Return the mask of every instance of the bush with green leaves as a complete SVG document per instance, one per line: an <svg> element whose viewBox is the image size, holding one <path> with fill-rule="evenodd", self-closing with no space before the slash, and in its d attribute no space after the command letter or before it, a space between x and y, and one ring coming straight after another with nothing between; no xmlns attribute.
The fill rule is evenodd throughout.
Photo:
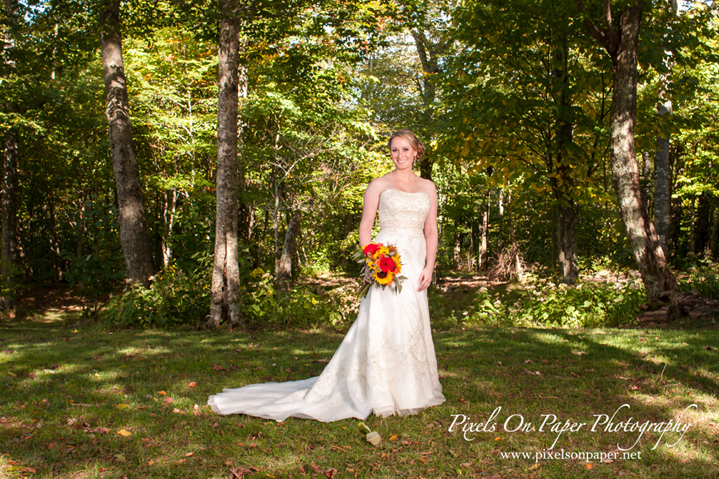
<svg viewBox="0 0 719 479"><path fill-rule="evenodd" d="M210 304L210 281L208 268L202 268L188 274L172 264L156 274L149 288L138 285L133 286L122 294L111 299L105 307L100 316L102 322L119 327L169 327L183 325L198 325L202 323L209 312Z"/></svg>
<svg viewBox="0 0 719 479"><path fill-rule="evenodd" d="M684 279L680 282L680 288L684 291L696 290L701 297L713 299L719 299L719 274L716 267L708 266L695 268L691 271L688 278Z"/></svg>
<svg viewBox="0 0 719 479"><path fill-rule="evenodd" d="M625 283L588 283L569 286L561 284L557 285L550 281L540 280L534 283L511 290L499 290L491 291L486 288L479 289L466 322L482 324L524 326L601 327L610 327L630 323L634 320L646 298L641 283L629 280Z"/></svg>
<svg viewBox="0 0 719 479"><path fill-rule="evenodd" d="M313 328L326 326L341 327L355 319L359 302L353 291L345 287L335 288L329 291L304 285L296 285L287 291L276 288L275 278L269 273L257 267L243 286L243 313L248 321L280 328Z"/></svg>

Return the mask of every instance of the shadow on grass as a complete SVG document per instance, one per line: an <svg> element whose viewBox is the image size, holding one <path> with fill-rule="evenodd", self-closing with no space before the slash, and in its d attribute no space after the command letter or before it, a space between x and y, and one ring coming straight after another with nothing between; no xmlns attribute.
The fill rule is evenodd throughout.
<svg viewBox="0 0 719 479"><path fill-rule="evenodd" d="M606 330L473 329L443 332L434 335L446 403L411 417L369 418L366 423L386 440L377 449L365 442L354 419L327 424L293 418L281 423L243 416L216 416L205 405L208 396L226 388L259 382L303 379L319 374L343 338L339 334L311 331L264 332L251 335L239 332L153 331L111 332L26 321L0 323L0 446L0 474L21 476L23 467L36 469L35 477L227 477L229 468L241 465L262 469L258 477L317 476L334 468L346 477L453 477L461 474L488 477L615 477L626 472L641 477L713 477L712 468L717 462L717 352L704 348L718 343L719 333L714 332ZM689 404L698 404L681 419L693 423L684 437L672 447L681 434L669 431L654 449L658 433L646 433L632 451L640 451L641 459L619 459L611 463L575 460L534 460L534 455L556 442L553 450L610 452L633 445L638 432L589 430L599 413L611 416L622 404L629 404L616 415L617 420L641 423L677 420ZM455 414L466 415L471 422L485 421L499 407L495 431L474 433L472 441L464 441L461 430L448 431ZM555 433L547 424L543 431L507 432L501 425L511 416L510 431L522 420L538 428L544 419L588 424L576 432ZM529 452L531 459L503 458L501 453Z"/></svg>

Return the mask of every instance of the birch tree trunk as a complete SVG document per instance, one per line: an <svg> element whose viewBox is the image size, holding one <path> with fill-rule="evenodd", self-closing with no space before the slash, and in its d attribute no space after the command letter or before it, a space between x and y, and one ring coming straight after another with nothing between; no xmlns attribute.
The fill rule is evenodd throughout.
<svg viewBox="0 0 719 479"><path fill-rule="evenodd" d="M150 240L147 230L142 198L142 189L133 141L123 60L119 18L120 0L103 0L101 3L100 16L102 55L107 106L106 111L108 122L114 175L117 187L118 217L120 232L120 239L126 266L128 279L133 283L148 284L149 278L153 273L153 267Z"/></svg>
<svg viewBox="0 0 719 479"><path fill-rule="evenodd" d="M489 225L490 199L488 190L486 197L485 203L483 206L481 226L481 238L479 248L479 268L480 270L486 266L487 262L488 245Z"/></svg>
<svg viewBox="0 0 719 479"><path fill-rule="evenodd" d="M611 150L611 163L614 188L633 254L639 268L649 302L657 300L663 291L678 291L678 285L667 264L666 259L653 223L650 219L642 195L635 149L634 130L636 113L638 42L644 0L636 0L623 5L617 20L613 19L610 0L605 0L603 21L605 28L600 30L585 16L585 24L590 33L604 47L611 57L613 68L613 87L610 126ZM581 10L586 11L581 0L576 0Z"/></svg>
<svg viewBox="0 0 719 479"><path fill-rule="evenodd" d="M669 258L668 239L670 229L671 207L669 158L670 134L665 119L673 113L673 107L671 99L667 99L667 85L670 80L669 74L665 73L659 76L659 101L656 108L659 122L663 135L656 140L658 149L655 154L654 173L654 223L665 257ZM671 10L676 16L679 12L677 0L670 0ZM667 51L664 55L664 63L668 66L672 63L671 52Z"/></svg>
<svg viewBox="0 0 719 479"><path fill-rule="evenodd" d="M241 323L241 306L238 255L238 165L237 158L239 58L239 23L237 2L233 0L221 0L222 18L220 27L218 76L219 77L217 137L218 141L217 174L217 182L216 231L211 296L211 310L207 325L214 328L220 325L225 307L231 324Z"/></svg>

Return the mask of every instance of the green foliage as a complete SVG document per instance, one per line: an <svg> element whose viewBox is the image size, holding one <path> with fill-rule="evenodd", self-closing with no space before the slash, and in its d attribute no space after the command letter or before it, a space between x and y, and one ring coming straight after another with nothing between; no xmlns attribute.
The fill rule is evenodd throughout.
<svg viewBox="0 0 719 479"><path fill-rule="evenodd" d="M715 266L703 266L698 268L693 268L688 277L680 281L680 286L683 291L687 291L696 290L702 298L719 299L719 274Z"/></svg>
<svg viewBox="0 0 719 479"><path fill-rule="evenodd" d="M110 325L123 328L132 327L146 328L165 327L184 325L197 325L202 322L208 313L210 302L210 286L209 268L204 268L188 274L171 264L156 275L149 288L137 285L130 288L122 294L111 299L101 313L101 321Z"/></svg>
<svg viewBox="0 0 719 479"><path fill-rule="evenodd" d="M351 288L341 287L326 291L321 288L313 288L303 285L297 285L286 292L276 288L275 277L259 268L252 272L250 280L244 285L243 300L245 317L252 322L282 328L314 328L327 326L342 327L355 319L359 301Z"/></svg>
<svg viewBox="0 0 719 479"><path fill-rule="evenodd" d="M613 327L628 323L634 320L639 311L639 306L645 302L646 298L640 283L629 282L624 285L604 283L587 283L574 286L556 285L550 281L539 280L535 283L512 290L512 284L508 285L506 291L490 291L482 287L473 302L472 312L467 319L468 323L501 325L581 327Z"/></svg>

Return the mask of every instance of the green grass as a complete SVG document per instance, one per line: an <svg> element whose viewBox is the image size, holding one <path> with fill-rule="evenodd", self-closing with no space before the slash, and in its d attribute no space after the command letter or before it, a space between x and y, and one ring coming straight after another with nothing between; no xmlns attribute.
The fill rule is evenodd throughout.
<svg viewBox="0 0 719 479"><path fill-rule="evenodd" d="M339 477L602 477L676 478L716 477L719 456L719 350L719 333L715 328L696 331L673 330L463 329L436 332L434 339L446 403L409 417L369 418L364 423L381 434L384 442L377 448L366 442L354 419L327 424L293 418L281 423L243 416L218 416L205 405L208 396L229 387L267 381L297 380L319 374L343 337L340 333L317 331L262 332L134 331L109 332L95 327L75 328L56 318L30 315L23 320L0 320L0 477L94 478L101 477L227 478L231 467L257 468L248 477L326 477L324 471L335 468ZM642 423L675 420L688 405L697 404L682 419L692 423L686 435L673 447L667 447L679 439L679 433L667 433L655 449L659 434L646 432L632 452L640 452L641 459L618 459L611 463L575 460L502 459L502 452L538 452L550 446L558 434L550 432L506 432L501 426L510 415L520 415L537 428L545 415L555 414L559 421L588 422L579 432L562 434L553 450L569 452L609 452L633 444L639 433L588 431L598 413L611 415L623 404L630 405L616 416ZM473 422L485 421L497 407L501 407L494 432L477 432L466 442L460 430L448 431L454 415L463 414ZM132 433L127 438L117 434L122 430Z"/></svg>

